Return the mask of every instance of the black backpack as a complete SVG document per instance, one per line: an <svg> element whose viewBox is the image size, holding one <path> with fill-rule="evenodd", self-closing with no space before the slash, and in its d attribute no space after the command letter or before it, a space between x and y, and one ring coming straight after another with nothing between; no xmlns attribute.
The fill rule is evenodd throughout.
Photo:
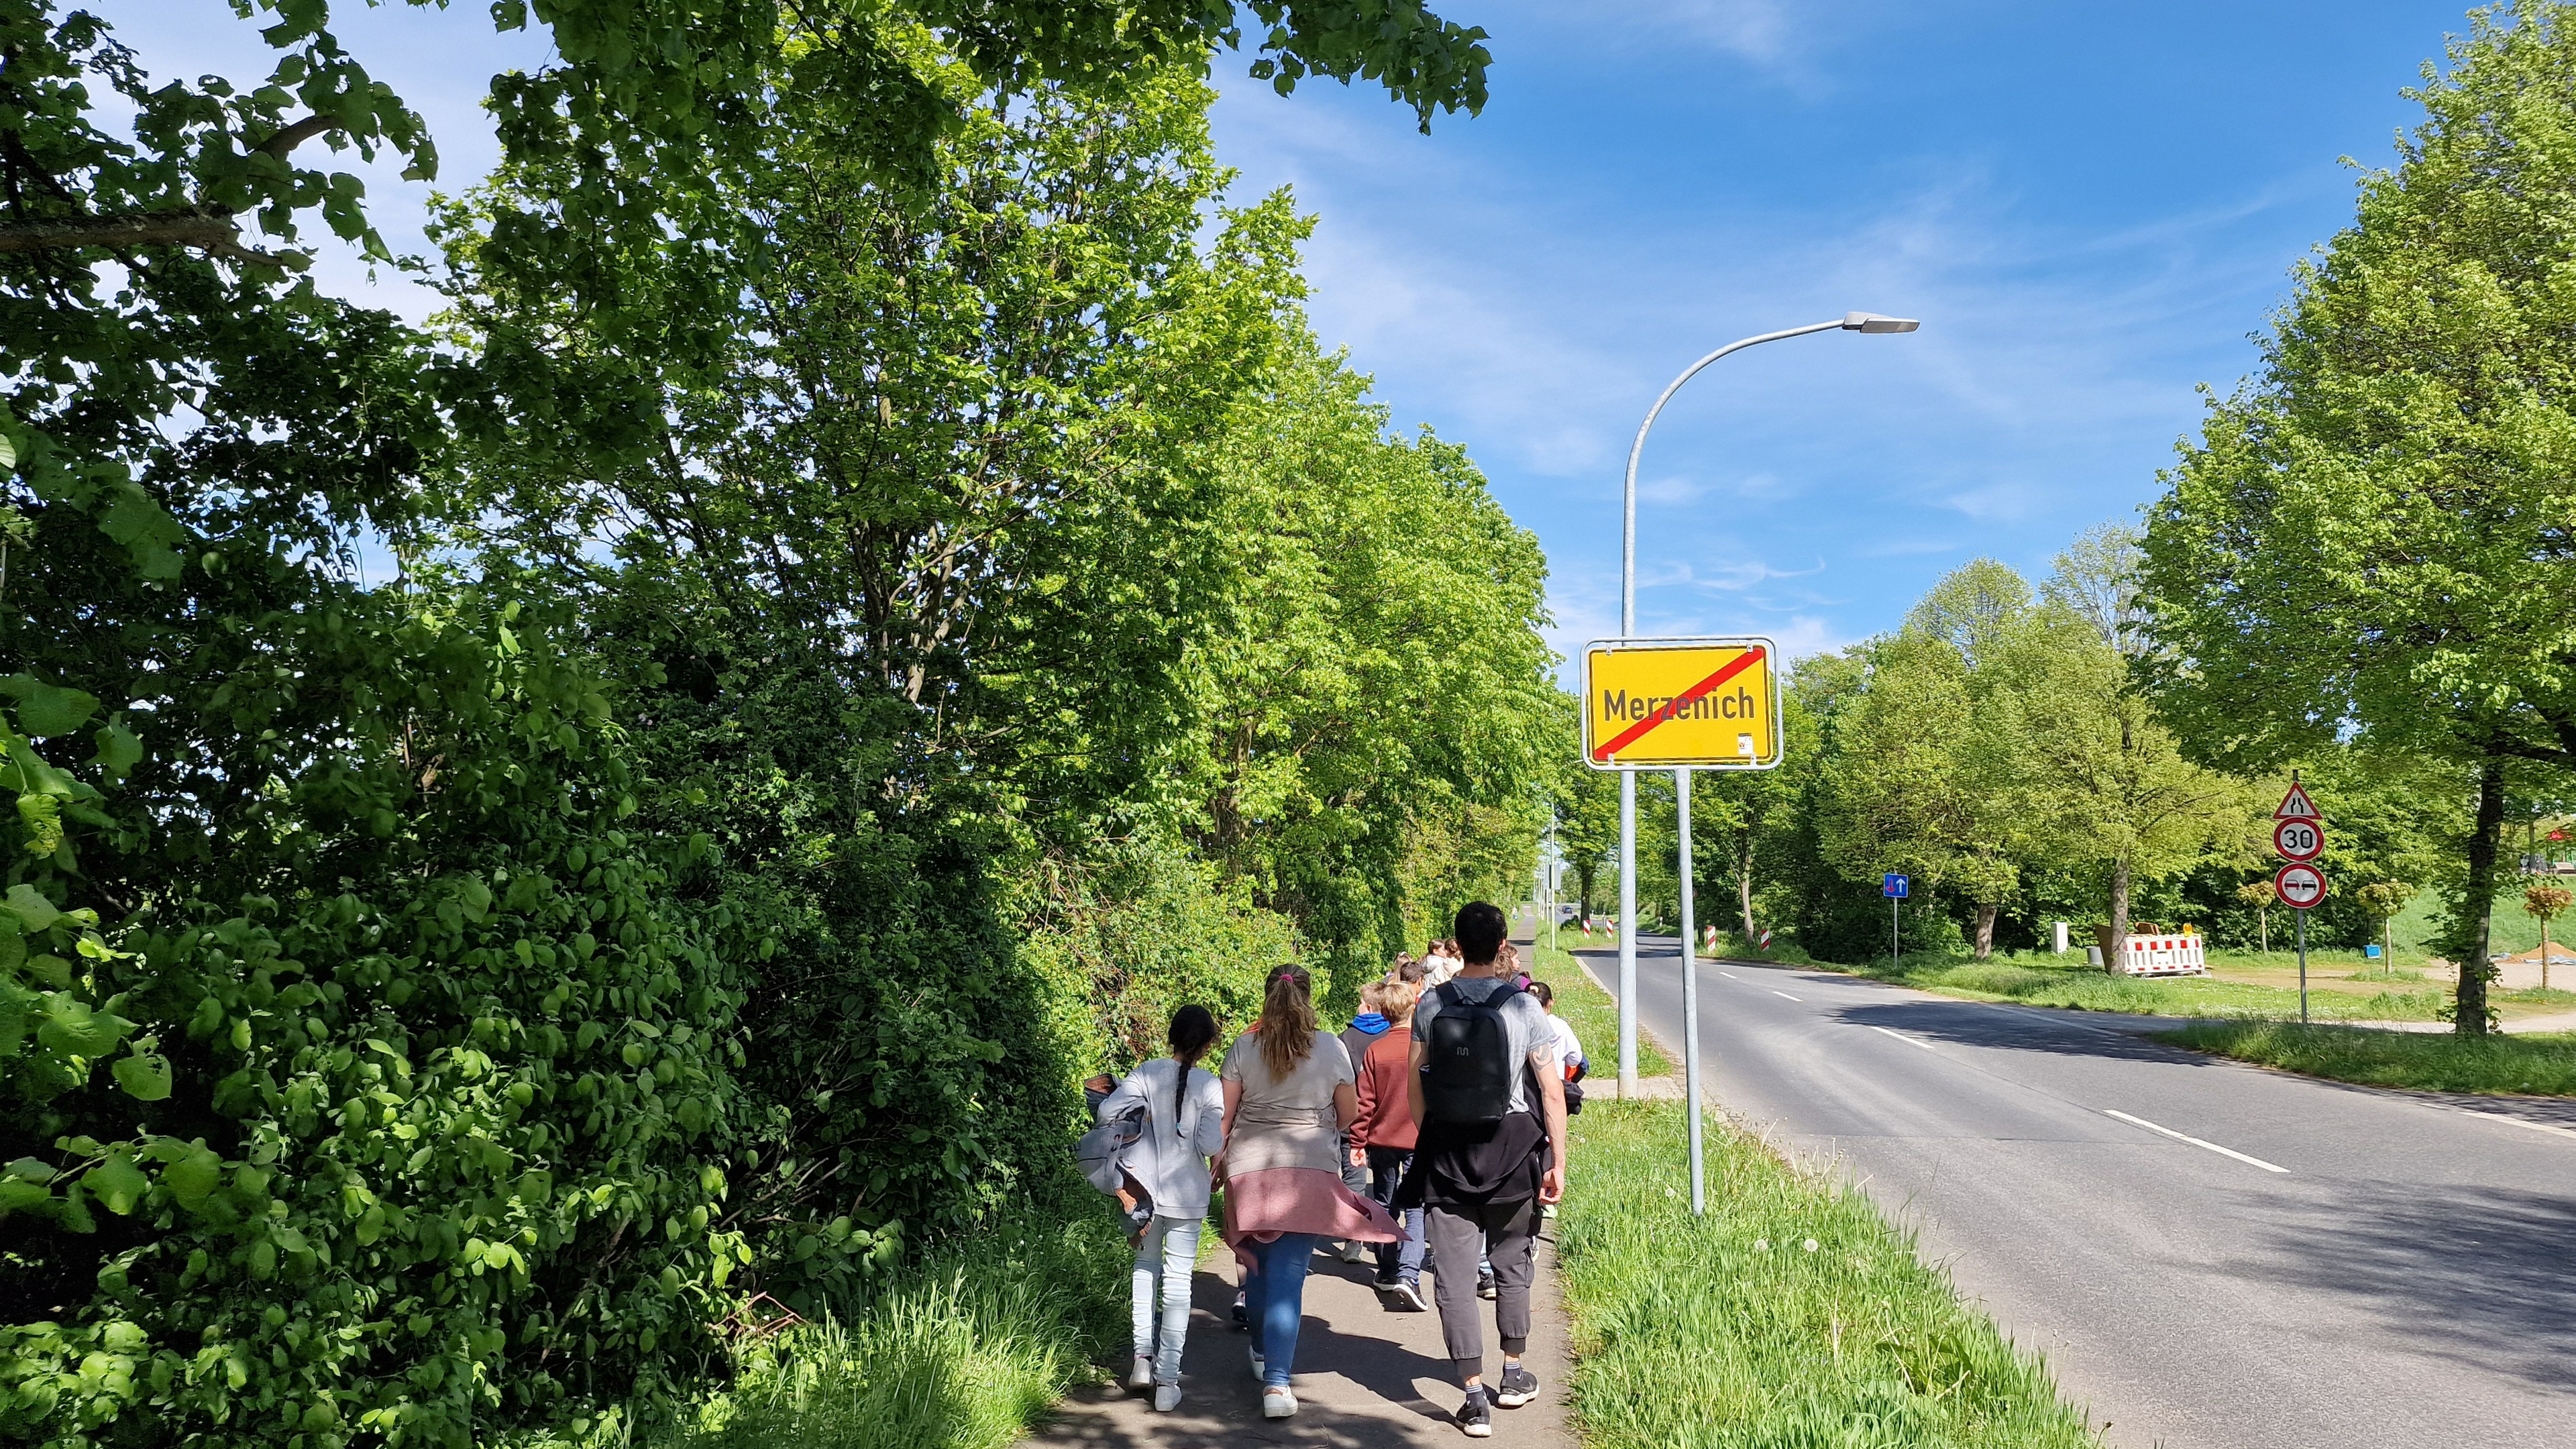
<svg viewBox="0 0 2576 1449"><path fill-rule="evenodd" d="M1480 1003L1469 1001L1451 983L1440 986L1440 1009L1430 1020L1423 1071L1426 1119L1467 1124L1499 1122L1509 1111L1514 1081L1526 1064L1513 1060L1503 1012L1520 988L1507 982Z"/></svg>

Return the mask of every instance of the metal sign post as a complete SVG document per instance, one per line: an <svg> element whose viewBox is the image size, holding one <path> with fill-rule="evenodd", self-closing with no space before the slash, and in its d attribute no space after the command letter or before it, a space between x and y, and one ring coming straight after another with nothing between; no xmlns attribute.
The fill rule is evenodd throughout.
<svg viewBox="0 0 2576 1449"><path fill-rule="evenodd" d="M2328 882L2319 867L2309 863L2322 853L2325 844L2321 814L2298 780L2299 771L2293 770L2291 786L2275 813L2275 847L2290 862L2280 867L2273 880L2276 898L2296 911L2296 932L2302 1024L2310 1022L2307 964L2306 913L2327 896Z"/></svg>
<svg viewBox="0 0 2576 1449"><path fill-rule="evenodd" d="M1691 1212L1696 1216L1704 1215L1704 1167L1702 1133L1702 1083L1699 1014L1699 980L1696 959L1691 828L1691 771L1687 768L1674 770L1677 803L1680 939L1685 1037L1685 1087Z"/></svg>
<svg viewBox="0 0 2576 1449"><path fill-rule="evenodd" d="M1613 928L1617 931L1617 970L1619 1005L1618 1034L1618 1094L1622 1100L1635 1098L1638 1089L1635 933L1636 891L1635 773L1623 771L1620 778L1621 804L1619 917Z"/></svg>

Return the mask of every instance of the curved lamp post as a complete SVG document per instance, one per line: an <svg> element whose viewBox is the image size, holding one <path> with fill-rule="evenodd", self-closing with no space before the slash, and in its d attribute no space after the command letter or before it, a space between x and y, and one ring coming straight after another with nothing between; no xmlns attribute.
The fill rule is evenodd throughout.
<svg viewBox="0 0 2576 1449"><path fill-rule="evenodd" d="M1842 318L1744 338L1713 351L1686 368L1662 393L1642 421L1628 459L1624 491L1621 636L1635 636L1636 483L1638 464L1648 432L1666 403L1692 376L1726 355L1755 345L1828 330L1876 334L1913 332L1921 325L1915 320L1852 311ZM1618 1081L1622 1098L1636 1095L1636 800L1634 771L1620 772L1620 885ZM1683 940L1683 975L1690 1040L1685 1044L1692 1089L1691 1120L1696 1129L1699 1107L1696 1090L1696 978L1693 943ZM1676 771L1678 792L1686 803L1688 786L1687 771ZM1686 920L1683 925L1686 938L1692 924Z"/></svg>

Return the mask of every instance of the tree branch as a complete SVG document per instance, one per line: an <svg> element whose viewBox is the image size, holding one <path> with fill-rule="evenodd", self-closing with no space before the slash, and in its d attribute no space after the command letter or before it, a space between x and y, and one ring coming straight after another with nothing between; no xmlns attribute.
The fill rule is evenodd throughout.
<svg viewBox="0 0 2576 1449"><path fill-rule="evenodd" d="M211 210L176 210L103 216L80 216L0 224L0 254L30 253L64 248L158 246L194 247L216 256L271 266L294 266L294 261L241 247L238 228L227 213Z"/></svg>
<svg viewBox="0 0 2576 1449"><path fill-rule="evenodd" d="M297 145L325 132L342 128L345 123L340 118L323 114L316 114L290 124L254 149L259 152L281 159Z"/></svg>

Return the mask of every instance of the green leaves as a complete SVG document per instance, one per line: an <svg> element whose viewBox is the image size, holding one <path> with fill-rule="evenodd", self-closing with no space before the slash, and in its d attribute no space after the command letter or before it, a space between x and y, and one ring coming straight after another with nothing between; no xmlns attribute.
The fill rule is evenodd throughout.
<svg viewBox="0 0 2576 1449"><path fill-rule="evenodd" d="M166 1100L172 1092L172 1067L167 1057L139 1050L114 1062L111 1071L119 1085L131 1096L146 1102Z"/></svg>
<svg viewBox="0 0 2576 1449"><path fill-rule="evenodd" d="M89 720L97 711L99 700L84 691L41 683L27 674L0 675L0 692L14 701L13 713L18 727L31 737L43 738L71 733Z"/></svg>

